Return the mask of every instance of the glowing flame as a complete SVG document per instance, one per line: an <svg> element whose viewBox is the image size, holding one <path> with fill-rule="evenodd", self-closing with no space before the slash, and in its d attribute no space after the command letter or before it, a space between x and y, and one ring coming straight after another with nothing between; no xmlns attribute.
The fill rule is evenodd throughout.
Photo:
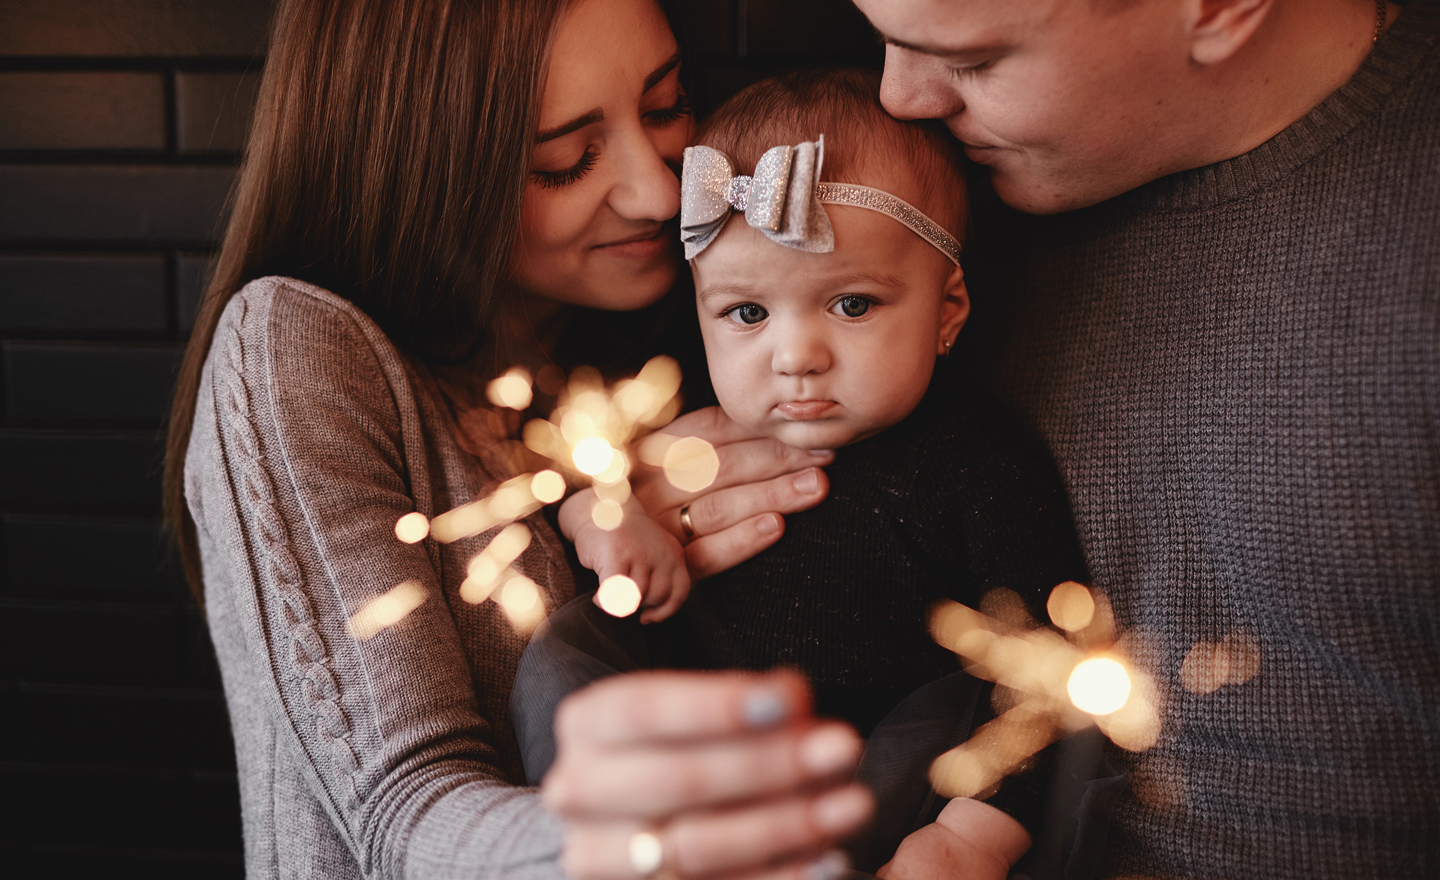
<svg viewBox="0 0 1440 880"><path fill-rule="evenodd" d="M399 518L396 523L395 528L396 537L401 541L408 544L414 544L424 539L430 533L430 522L424 515L418 512L411 512Z"/></svg>
<svg viewBox="0 0 1440 880"><path fill-rule="evenodd" d="M531 378L528 372L522 368L517 367L511 369L487 385L486 394L491 403L495 405L521 411L529 407L532 401Z"/></svg>
<svg viewBox="0 0 1440 880"><path fill-rule="evenodd" d="M417 582L406 581L364 604L348 621L348 630L358 640L368 640L383 630L399 622L426 600L426 593Z"/></svg>
<svg viewBox="0 0 1440 880"><path fill-rule="evenodd" d="M605 471L611 464L617 452L605 439L597 436L589 436L580 440L575 444L572 454L573 463L580 472L593 477Z"/></svg>
<svg viewBox="0 0 1440 880"><path fill-rule="evenodd" d="M719 459L714 447L708 442L698 437L682 437L674 441L665 449L662 465L666 479L676 488L688 492L699 492L709 487L718 475Z"/></svg>
<svg viewBox="0 0 1440 880"><path fill-rule="evenodd" d="M1071 702L1079 709L1093 715L1108 715L1121 709L1128 700L1131 689L1130 677L1124 666L1113 658L1095 657L1080 662L1071 672L1066 687Z"/></svg>
<svg viewBox="0 0 1440 880"><path fill-rule="evenodd" d="M638 609L642 599L641 591L635 581L625 575L614 575L605 579L600 585L597 594L597 601L602 610L613 616L622 618L631 615Z"/></svg>

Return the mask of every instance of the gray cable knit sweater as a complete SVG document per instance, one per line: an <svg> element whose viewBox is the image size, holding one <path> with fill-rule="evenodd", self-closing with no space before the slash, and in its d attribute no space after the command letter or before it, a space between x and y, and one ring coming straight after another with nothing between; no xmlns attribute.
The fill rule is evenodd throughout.
<svg viewBox="0 0 1440 880"><path fill-rule="evenodd" d="M199 531L209 624L219 658L238 754L248 878L466 877L558 878L559 827L526 787L507 709L522 642L493 601L471 606L457 596L467 562L493 535L489 533L448 545L399 543L393 531L396 519L414 509L431 516L485 494L508 475L501 464L466 452L455 440L451 414L432 375L402 359L377 327L347 301L290 279L264 278L247 285L225 310L205 367L186 467L186 495ZM526 520L536 538L515 566L540 584L551 609L575 592L562 547L542 516ZM361 604L406 581L419 583L427 599L401 622L367 641L355 641L345 623Z"/></svg>
<svg viewBox="0 0 1440 880"><path fill-rule="evenodd" d="M1163 733L1155 749L1121 757L1134 768L1134 784L1112 828L1112 871L1206 878L1440 878L1440 4L1414 0L1353 78L1299 122L1245 156L1160 180L1094 208L1048 218L1024 217L991 201L978 207L975 225L984 262L972 266L974 362L1006 403L1044 437L1061 467L1089 566L1162 690ZM1181 667L1197 642L1219 643L1229 633L1245 633L1259 643L1259 673L1241 684L1222 674L1186 678Z"/></svg>

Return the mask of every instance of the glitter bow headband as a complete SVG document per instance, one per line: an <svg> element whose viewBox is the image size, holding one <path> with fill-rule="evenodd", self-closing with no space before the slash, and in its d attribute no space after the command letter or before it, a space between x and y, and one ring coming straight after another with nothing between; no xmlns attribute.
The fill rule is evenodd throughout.
<svg viewBox="0 0 1440 880"><path fill-rule="evenodd" d="M818 181L823 163L824 135L815 142L770 148L762 155L752 176L736 176L728 156L706 145L686 148L682 173L681 235L687 260L693 259L717 237L733 211L743 212L747 223L778 244L807 252L823 253L834 251L833 229L822 204L846 205L877 211L903 224L959 265L960 245L952 235L912 205L884 191L864 186Z"/></svg>

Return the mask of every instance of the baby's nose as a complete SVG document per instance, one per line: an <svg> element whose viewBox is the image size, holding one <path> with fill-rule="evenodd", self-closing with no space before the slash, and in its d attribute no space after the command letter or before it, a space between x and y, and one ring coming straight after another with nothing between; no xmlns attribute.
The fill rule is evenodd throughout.
<svg viewBox="0 0 1440 880"><path fill-rule="evenodd" d="M772 360L772 368L776 374L792 376L821 373L829 369L833 360L829 347L821 334L798 331L787 334L776 348Z"/></svg>

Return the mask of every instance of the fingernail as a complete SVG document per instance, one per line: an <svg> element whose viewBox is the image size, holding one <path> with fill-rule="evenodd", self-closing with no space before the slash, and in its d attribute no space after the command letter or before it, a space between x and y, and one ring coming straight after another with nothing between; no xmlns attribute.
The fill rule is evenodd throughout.
<svg viewBox="0 0 1440 880"><path fill-rule="evenodd" d="M815 776L827 776L852 769L858 755L858 743L856 737L845 728L831 726L818 729L806 736L801 742L799 748L799 758L803 767Z"/></svg>
<svg viewBox="0 0 1440 880"><path fill-rule="evenodd" d="M796 491L802 494L812 494L818 490L818 477L814 469L810 469L796 476L793 481L793 485Z"/></svg>
<svg viewBox="0 0 1440 880"><path fill-rule="evenodd" d="M781 691L772 687L760 687L751 690L745 697L742 710L745 721L750 726L756 728L765 728L773 726L786 719L789 714L789 701Z"/></svg>
<svg viewBox="0 0 1440 880"><path fill-rule="evenodd" d="M773 534L778 531L779 527L778 519L774 514L762 516L757 522L756 525L757 530L760 534L767 535Z"/></svg>
<svg viewBox="0 0 1440 880"><path fill-rule="evenodd" d="M815 801L812 807L812 819L818 829L830 834L844 834L854 829L868 818L871 810L871 800L860 788L850 787L823 796Z"/></svg>
<svg viewBox="0 0 1440 880"><path fill-rule="evenodd" d="M833 850L824 854L809 867L806 875L809 880L838 880L846 875L850 870L850 860L843 851Z"/></svg>
<svg viewBox="0 0 1440 880"><path fill-rule="evenodd" d="M818 458L829 458L832 454L832 450L820 449L818 450L809 450L809 454Z"/></svg>

